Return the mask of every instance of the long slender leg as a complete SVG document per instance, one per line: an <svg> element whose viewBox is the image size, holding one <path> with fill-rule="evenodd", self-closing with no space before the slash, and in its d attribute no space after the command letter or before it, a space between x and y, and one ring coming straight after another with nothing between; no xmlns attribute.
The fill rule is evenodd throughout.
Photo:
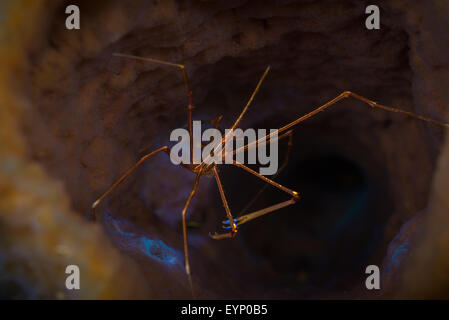
<svg viewBox="0 0 449 320"><path fill-rule="evenodd" d="M381 105L375 102L364 97L349 91L345 91L335 98L331 100L325 104L321 106L292 122L279 129L279 133L284 131L305 120L326 109L340 100L350 97L352 97L367 104L372 107L384 110L391 112L399 113L421 120L432 123L432 124L444 127L449 127L449 123L444 123L439 121L410 112L396 108Z"/></svg>
<svg viewBox="0 0 449 320"><path fill-rule="evenodd" d="M265 137L258 140L257 141L259 146L265 144L270 144L271 142L278 141L287 137L292 138L290 137L292 134L293 130L290 130L286 132L275 138L274 138L269 135L265 136ZM256 147L256 143L250 143L246 145L233 151L233 156L238 153ZM226 154L224 149L222 159L224 162Z"/></svg>
<svg viewBox="0 0 449 320"><path fill-rule="evenodd" d="M275 175L271 179L276 179L282 172L288 164L293 144L293 134L292 136L293 131L289 130L285 135L289 137L288 141L287 150L283 163L279 168ZM264 185L239 213L239 216L246 212L261 195L267 188L270 184L264 184ZM270 144L270 141L266 142ZM281 138L280 136L279 139Z"/></svg>
<svg viewBox="0 0 449 320"><path fill-rule="evenodd" d="M150 58L141 57L133 55L117 53L113 53L114 56L127 58L150 62L170 66L179 68L182 73L185 85L186 92L188 99L188 124L190 137L191 163L193 163L193 157L194 159L193 152L193 125L192 112L194 108L192 91L191 91L186 70L185 66L181 64L178 64L156 59Z"/></svg>
<svg viewBox="0 0 449 320"><path fill-rule="evenodd" d="M230 222L234 220L231 213L227 200L225 196L224 192L216 166L215 165L212 169L218 186L220 194L226 213ZM221 234L208 234L214 239L219 240L227 238L232 238L236 235L237 231L237 225L234 223L230 223L230 227L231 231L229 233Z"/></svg>
<svg viewBox="0 0 449 320"><path fill-rule="evenodd" d="M116 188L133 172L144 162L160 152L164 152L168 155L170 155L170 148L167 146L163 146L144 156L134 165L123 174L107 191L92 204L92 209L95 209L101 202L106 197ZM192 168L189 166L184 164L180 164L184 167L192 171Z"/></svg>
<svg viewBox="0 0 449 320"><path fill-rule="evenodd" d="M282 202L279 203L251 213L239 217L233 220L233 223L238 225L239 226L254 219L264 215L271 212L278 210L285 207L296 203L298 201L293 198L292 199ZM227 220L223 222L224 226L225 229L229 229L229 221Z"/></svg>
<svg viewBox="0 0 449 320"><path fill-rule="evenodd" d="M195 296L193 288L193 285L191 275L189 259L188 244L187 238L186 215L192 199L196 192L199 182L199 181L202 171L200 170L197 174L195 180L193 188L187 200L183 210L182 213L183 235L184 248L185 260L185 270L188 277L189 283L192 293L193 296Z"/></svg>
<svg viewBox="0 0 449 320"><path fill-rule="evenodd" d="M190 265L188 257L187 233L186 224L186 214L189 207L192 199L197 189L199 181L202 172L201 170L197 173L193 189L190 194L188 198L184 208L182 212L183 232L184 245L185 257L185 266L186 272L188 276L189 283L193 296L194 294L193 287L190 270ZM116 188L134 171L144 162L160 152L164 152L168 155L170 155L170 149L168 146L164 146L144 156L123 175L119 179L97 200L93 204L91 209L95 209L106 196L107 196ZM194 171L189 165L181 164L182 166L191 171Z"/></svg>
<svg viewBox="0 0 449 320"><path fill-rule="evenodd" d="M400 113L413 118L428 122L441 127L449 128L449 123L442 122L426 117L410 112L396 108L381 105L375 102L357 94L353 93L349 91L345 91L333 99L324 104L323 105L304 115L292 122L278 129L278 134L279 134L293 127L294 126L326 109L341 100L350 97L352 97L365 103L374 108L385 110L391 112ZM234 151L234 153L240 152L240 151L253 146L261 141L268 140L273 134L272 132L264 137L260 138L256 141Z"/></svg>
<svg viewBox="0 0 449 320"><path fill-rule="evenodd" d="M105 193L92 204L92 209L95 209L106 196L107 196L119 185L135 170L144 162L160 152L164 151L168 149L168 146L164 146L158 149L157 149L150 153L142 157L138 162L125 172Z"/></svg>
<svg viewBox="0 0 449 320"><path fill-rule="evenodd" d="M263 74L260 79L256 87L252 93L246 105L235 122L231 128L229 132L223 139L223 143L225 142L227 138L231 135L234 129L238 126L242 119L244 115L245 114L252 103L264 80L268 73L270 69L270 66L268 66ZM216 154L219 150L221 148L221 144L218 144L214 149L213 153ZM210 156L209 156L202 162L206 162L209 160Z"/></svg>
<svg viewBox="0 0 449 320"><path fill-rule="evenodd" d="M261 85L268 73L270 69L270 66L268 66L260 79L255 89L251 95L246 105L237 119L231 128L231 130L234 130L238 125L241 121L244 115L247 111L253 101L255 96L259 90L261 86Z"/></svg>
<svg viewBox="0 0 449 320"><path fill-rule="evenodd" d="M267 178L242 164L238 162L234 162L234 166L235 165L254 175L264 181L289 194L293 197L290 200L284 201L274 205L245 215L234 219L230 219L223 222L225 230L230 228L230 227L235 225L239 226L244 223L266 214L280 209L287 206L295 203L299 201L300 197L297 192L283 186L276 182L272 180Z"/></svg>
<svg viewBox="0 0 449 320"><path fill-rule="evenodd" d="M381 105L364 97L349 91L345 91L333 99L321 106L279 129L278 134L287 130L333 105L337 102L345 98L352 97L365 103L372 107L392 112L399 113L443 127L449 127L449 123L444 123L436 120L399 109ZM280 204L273 206L246 215L234 220L225 221L226 224L238 222L238 225L260 216L278 209ZM287 188L283 187L243 165L238 163L234 164L257 176L263 180L287 192L289 192ZM245 146L234 151L236 153L254 146L258 143L265 141L271 138L272 133L271 133ZM289 205L288 201L283 203L281 207ZM295 195L294 197L291 201L295 200Z"/></svg>
<svg viewBox="0 0 449 320"><path fill-rule="evenodd" d="M285 187L278 183L264 176L244 165L234 160L233 165L234 165L243 169L251 174L255 175L255 176L264 181L285 192L291 195L297 202L299 199L299 195L297 192Z"/></svg>

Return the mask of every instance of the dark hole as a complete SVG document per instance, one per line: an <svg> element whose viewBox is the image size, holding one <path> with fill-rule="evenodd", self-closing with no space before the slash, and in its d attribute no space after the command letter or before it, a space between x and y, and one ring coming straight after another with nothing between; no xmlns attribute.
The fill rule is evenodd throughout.
<svg viewBox="0 0 449 320"><path fill-rule="evenodd" d="M312 148L310 152L301 148L301 156L294 152L289 164L275 180L285 186L299 192L302 198L298 203L255 220L241 227L241 240L248 247L255 265L267 264L273 275L273 287L281 286L297 293L312 287L333 290L348 288L362 281L364 267L379 248L385 216L378 213L380 207L375 204L378 192L377 182L366 175L362 166L356 161L336 152L319 151ZM256 178L231 169L224 169L225 181L235 213L243 208L257 191L264 185ZM270 186L245 213L251 212L287 200L289 196ZM268 285L271 277L263 277Z"/></svg>

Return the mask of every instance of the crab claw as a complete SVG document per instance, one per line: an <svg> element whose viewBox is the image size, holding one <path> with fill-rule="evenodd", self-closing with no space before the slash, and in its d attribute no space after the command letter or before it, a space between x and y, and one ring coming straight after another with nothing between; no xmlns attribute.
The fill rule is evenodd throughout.
<svg viewBox="0 0 449 320"><path fill-rule="evenodd" d="M230 232L221 234L215 233L213 234L209 233L210 237L216 240L219 240L227 238L234 238L238 231L238 224L240 220L241 219L237 218L232 220L231 224L229 220L222 221L223 225L222 227L226 230L230 230Z"/></svg>
<svg viewBox="0 0 449 320"><path fill-rule="evenodd" d="M212 239L216 240L220 240L228 238L233 238L235 236L236 232L232 232L232 231L228 233L219 234L215 232L214 234L209 233L209 235Z"/></svg>
<svg viewBox="0 0 449 320"><path fill-rule="evenodd" d="M234 228L235 230L236 228L239 224L240 219L239 218L235 218L234 220L233 218L233 223L231 224L229 220L222 221L223 225L222 227L229 230Z"/></svg>

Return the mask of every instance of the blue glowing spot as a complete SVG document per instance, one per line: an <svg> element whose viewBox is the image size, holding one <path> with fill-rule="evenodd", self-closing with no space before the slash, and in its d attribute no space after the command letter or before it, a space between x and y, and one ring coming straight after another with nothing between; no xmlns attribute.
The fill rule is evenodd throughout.
<svg viewBox="0 0 449 320"><path fill-rule="evenodd" d="M120 246L129 249L134 249L144 254L148 257L157 261L171 266L178 265L183 267L183 259L181 254L179 251L172 248L159 239L153 238L146 235L140 230L139 230L131 223L122 219L115 219L109 215L105 215L105 221L107 229Z"/></svg>
<svg viewBox="0 0 449 320"><path fill-rule="evenodd" d="M389 266L392 265L399 266L401 261L404 256L408 251L408 239L396 248L392 256Z"/></svg>
<svg viewBox="0 0 449 320"><path fill-rule="evenodd" d="M177 252L173 249L167 246L163 241L159 240L152 240L145 237L141 237L141 241L143 242L145 250L145 254L150 257L159 260L159 261L173 265L177 264L181 264L177 256Z"/></svg>
<svg viewBox="0 0 449 320"><path fill-rule="evenodd" d="M111 222L114 226L117 232L122 236L127 237L131 237L135 235L132 233L123 231L118 223L118 221L116 220L112 220L111 218Z"/></svg>
<svg viewBox="0 0 449 320"><path fill-rule="evenodd" d="M237 223L239 219L238 218L234 218L236 219L233 219L233 222ZM229 224L229 220L226 220L222 222L225 224Z"/></svg>

